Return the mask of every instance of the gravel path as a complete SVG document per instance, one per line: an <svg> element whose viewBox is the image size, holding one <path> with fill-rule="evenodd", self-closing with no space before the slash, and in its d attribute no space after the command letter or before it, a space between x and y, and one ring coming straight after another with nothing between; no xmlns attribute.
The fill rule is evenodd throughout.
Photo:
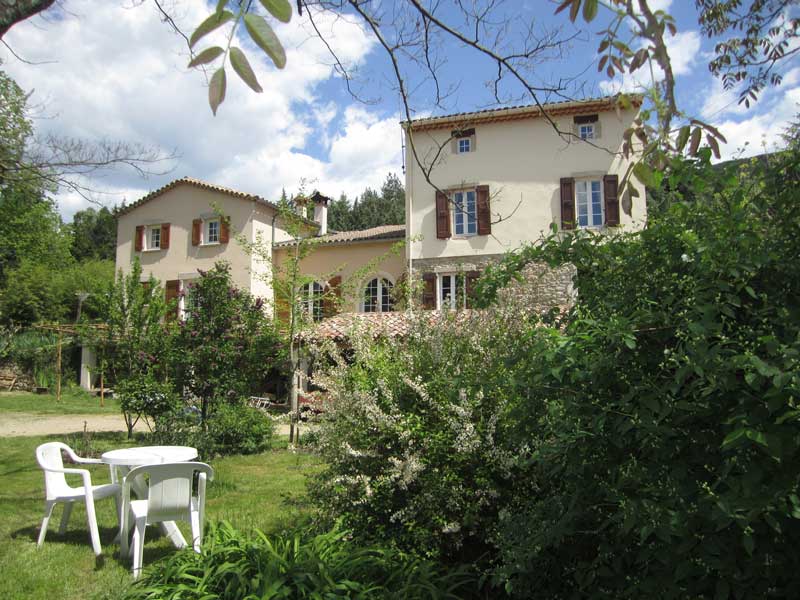
<svg viewBox="0 0 800 600"><path fill-rule="evenodd" d="M31 436L74 433L83 431L85 422L88 431L126 431L125 423L121 414L115 415L99 415L95 414L75 415L55 415L20 413L6 413L0 415L0 437ZM276 433L280 435L288 435L290 426L283 424L276 426ZM135 431L147 431L147 426L141 421L135 426ZM301 432L308 430L308 426L303 426Z"/></svg>
<svg viewBox="0 0 800 600"><path fill-rule="evenodd" d="M85 422L89 431L126 431L125 423L121 414L109 415L85 414L67 415L56 415L21 413L6 413L0 415L0 437L27 436L74 433L83 431ZM139 423L135 429L139 430L146 427L143 423Z"/></svg>

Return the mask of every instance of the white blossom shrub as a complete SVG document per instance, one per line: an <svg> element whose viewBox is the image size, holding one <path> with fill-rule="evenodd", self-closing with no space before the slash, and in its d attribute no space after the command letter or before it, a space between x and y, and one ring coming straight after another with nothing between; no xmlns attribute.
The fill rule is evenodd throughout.
<svg viewBox="0 0 800 600"><path fill-rule="evenodd" d="M357 536L428 556L461 562L476 560L491 553L500 510L517 484L520 466L524 467L534 440L512 444L505 427L508 395L517 366L508 362L511 348L547 337L558 330L539 327L533 316L495 309L435 315L423 312L414 318L409 335L401 339L388 339L368 330L353 331L345 350L330 345L322 348L316 364L329 364L316 372L315 383L326 390L325 413L315 443L329 467L310 485L313 498L326 520L339 520Z"/></svg>

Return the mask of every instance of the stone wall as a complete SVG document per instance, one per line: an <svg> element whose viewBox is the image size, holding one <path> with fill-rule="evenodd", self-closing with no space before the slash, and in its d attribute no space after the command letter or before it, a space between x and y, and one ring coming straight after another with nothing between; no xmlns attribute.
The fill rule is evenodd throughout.
<svg viewBox="0 0 800 600"><path fill-rule="evenodd" d="M506 304L512 303L528 309L545 310L554 307L569 307L574 303L576 292L572 282L577 270L573 265L565 265L554 269L542 264L529 264L523 269L523 281L513 281L498 294L501 301ZM500 261L504 255L483 255L471 257L454 257L417 259L412 262L417 278L426 272L441 273L483 271L490 265Z"/></svg>

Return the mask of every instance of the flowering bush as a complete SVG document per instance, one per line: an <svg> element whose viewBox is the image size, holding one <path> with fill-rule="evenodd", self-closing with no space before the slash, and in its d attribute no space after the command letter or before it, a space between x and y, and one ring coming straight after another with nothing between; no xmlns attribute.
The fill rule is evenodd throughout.
<svg viewBox="0 0 800 600"><path fill-rule="evenodd" d="M504 443L503 416L507 409L507 391L513 367L505 363L507 349L524 334L521 320L497 311L483 314L462 313L444 317L432 328L428 312L418 319L408 337L401 341L375 340L369 331L353 332L347 358L330 348L325 349L330 368L316 376L316 383L327 390L325 412L317 436L317 446L329 466L309 488L323 514L331 520L339 518L358 535L425 555L460 560L474 560L491 548L499 509L515 484L517 457Z"/></svg>

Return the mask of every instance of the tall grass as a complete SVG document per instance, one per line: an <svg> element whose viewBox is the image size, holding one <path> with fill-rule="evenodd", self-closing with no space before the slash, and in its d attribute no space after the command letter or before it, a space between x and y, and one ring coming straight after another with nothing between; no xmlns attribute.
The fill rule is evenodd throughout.
<svg viewBox="0 0 800 600"><path fill-rule="evenodd" d="M226 600L323 598L388 599L457 599L473 596L478 587L477 578L462 569L448 572L431 562L408 556L392 549L355 547L347 538L347 534L336 530L305 539L299 534L267 536L258 531L250 535L241 534L226 522L209 526L202 554L186 550L176 554L154 565L127 593L124 600Z"/></svg>

